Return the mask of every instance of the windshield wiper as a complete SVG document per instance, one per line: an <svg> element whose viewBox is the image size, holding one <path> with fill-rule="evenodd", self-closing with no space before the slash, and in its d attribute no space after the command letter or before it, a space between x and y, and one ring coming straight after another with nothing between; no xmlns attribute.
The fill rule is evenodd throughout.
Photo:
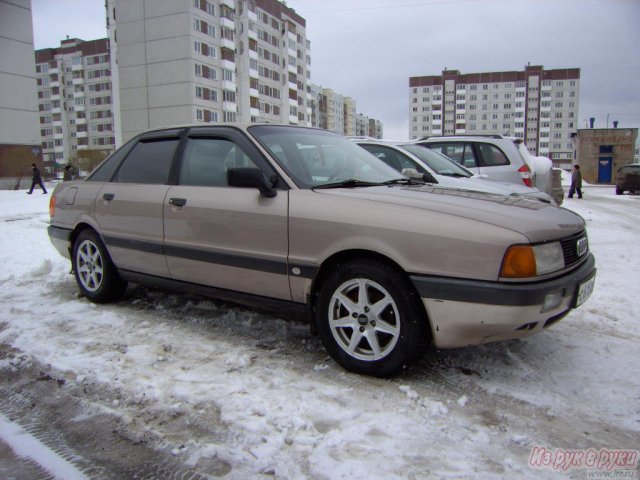
<svg viewBox="0 0 640 480"><path fill-rule="evenodd" d="M418 181L413 179L407 178L396 178L398 179L389 180L382 183L384 185L422 185L425 183L422 181Z"/></svg>
<svg viewBox="0 0 640 480"><path fill-rule="evenodd" d="M352 178L344 180L338 182L330 183L325 184L313 187L312 189L320 189L343 188L349 188L364 187L377 186L384 185L381 183L364 181Z"/></svg>
<svg viewBox="0 0 640 480"><path fill-rule="evenodd" d="M440 175L453 177L458 178L469 178L469 176L464 174L458 173L439 173Z"/></svg>

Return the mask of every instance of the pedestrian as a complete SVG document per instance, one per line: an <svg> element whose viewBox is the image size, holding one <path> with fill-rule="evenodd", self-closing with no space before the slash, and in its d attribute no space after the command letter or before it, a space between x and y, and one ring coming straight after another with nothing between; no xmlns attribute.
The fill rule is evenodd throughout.
<svg viewBox="0 0 640 480"><path fill-rule="evenodd" d="M31 187L27 194L32 194L33 190L34 189L36 185L38 185L42 188L43 192L43 194L47 194L47 191L41 177L40 171L37 167L35 163L33 164L32 165L32 182Z"/></svg>
<svg viewBox="0 0 640 480"><path fill-rule="evenodd" d="M573 198L574 193L578 193L578 198L582 198L582 177L579 165L574 165L574 169L572 173L571 179L571 183L569 191L568 198Z"/></svg>
<svg viewBox="0 0 640 480"><path fill-rule="evenodd" d="M63 176L63 181L69 181L73 180L73 177L71 165L66 165L64 169Z"/></svg>

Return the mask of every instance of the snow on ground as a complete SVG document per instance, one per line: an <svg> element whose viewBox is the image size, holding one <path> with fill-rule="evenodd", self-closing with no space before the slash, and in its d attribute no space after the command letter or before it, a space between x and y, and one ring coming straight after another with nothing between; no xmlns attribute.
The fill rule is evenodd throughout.
<svg viewBox="0 0 640 480"><path fill-rule="evenodd" d="M197 467L213 457L230 465L226 478L339 479L466 478L555 478L555 471L530 469L528 461L532 448L638 448L640 441L639 279L640 197L615 195L612 187L585 187L584 199L565 199L564 206L584 216L598 269L596 288L588 302L545 333L526 339L451 351L431 352L413 369L393 379L383 380L348 374L333 363L303 323L203 298L131 288L123 301L109 305L94 305L78 295L68 261L59 256L47 238L49 195L0 190L0 347L21 350L20 362L38 362L69 384L90 386L99 409L123 419L131 429L152 434L159 448L168 449L188 465ZM18 360L0 355L0 368L19 368Z"/></svg>

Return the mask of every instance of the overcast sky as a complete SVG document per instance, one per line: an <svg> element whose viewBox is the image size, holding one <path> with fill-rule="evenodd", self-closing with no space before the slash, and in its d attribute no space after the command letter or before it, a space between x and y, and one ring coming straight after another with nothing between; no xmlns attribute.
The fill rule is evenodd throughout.
<svg viewBox="0 0 640 480"><path fill-rule="evenodd" d="M288 0L286 4L307 20L307 37L311 42L311 81L356 99L357 111L382 120L386 139L407 139L409 135L409 77L441 74L444 68L459 70L463 73L522 70L527 63L552 68L581 68L579 126L583 129L589 117L596 117L596 127L605 128L608 115L610 127L613 120L619 120L619 127L640 127L640 0ZM104 0L32 0L35 49L57 47L66 35L87 40L106 37Z"/></svg>

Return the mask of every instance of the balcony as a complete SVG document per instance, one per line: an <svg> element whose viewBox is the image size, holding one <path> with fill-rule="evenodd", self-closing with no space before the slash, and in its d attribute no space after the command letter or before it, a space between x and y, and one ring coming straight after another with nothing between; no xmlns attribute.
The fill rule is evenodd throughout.
<svg viewBox="0 0 640 480"><path fill-rule="evenodd" d="M253 78L259 78L259 74L258 70L250 68L249 67L248 73L249 71L249 76Z"/></svg>
<svg viewBox="0 0 640 480"><path fill-rule="evenodd" d="M229 49L233 51L235 48L235 42L226 38L222 38L221 41L221 47Z"/></svg>
<svg viewBox="0 0 640 480"><path fill-rule="evenodd" d="M221 63L221 67L228 70L235 71L235 63L231 61L227 60L222 60Z"/></svg>
<svg viewBox="0 0 640 480"><path fill-rule="evenodd" d="M296 65L293 65L289 64L288 67L288 72L295 74L297 74L297 69Z"/></svg>
<svg viewBox="0 0 640 480"><path fill-rule="evenodd" d="M85 111L85 105L74 105L74 111L78 112L81 111Z"/></svg>
<svg viewBox="0 0 640 480"><path fill-rule="evenodd" d="M235 29L235 25L233 21L225 17L220 17L220 25L229 29L233 30ZM223 3L225 2L221 2L221 4Z"/></svg>
<svg viewBox="0 0 640 480"><path fill-rule="evenodd" d="M53 136L54 139L63 139L64 137L64 133L60 132L60 133L55 132Z"/></svg>
<svg viewBox="0 0 640 480"><path fill-rule="evenodd" d="M82 77L78 78L73 78L72 80L72 84L75 85L80 85L84 84L84 78L80 78Z"/></svg>
<svg viewBox="0 0 640 480"><path fill-rule="evenodd" d="M247 11L248 17L248 19L251 21L256 22L258 21L257 14L256 12L249 10Z"/></svg>
<svg viewBox="0 0 640 480"><path fill-rule="evenodd" d="M86 118L78 118L75 120L76 124L77 125L85 125L87 121Z"/></svg>
<svg viewBox="0 0 640 480"><path fill-rule="evenodd" d="M54 114L61 114L62 110L61 107L52 107L51 109L51 113Z"/></svg>
<svg viewBox="0 0 640 480"><path fill-rule="evenodd" d="M89 145L77 145L77 150L88 150Z"/></svg>
<svg viewBox="0 0 640 480"><path fill-rule="evenodd" d="M54 120L52 123L53 126L56 127L62 127L62 120Z"/></svg>
<svg viewBox="0 0 640 480"><path fill-rule="evenodd" d="M88 136L88 132L86 131L79 131L76 133L76 137L79 138L86 138Z"/></svg>
<svg viewBox="0 0 640 480"><path fill-rule="evenodd" d="M256 31L254 30L249 29L247 32L248 37L249 39L258 40L258 35Z"/></svg>
<svg viewBox="0 0 640 480"><path fill-rule="evenodd" d="M72 72L75 71L80 71L84 69L84 66L81 64L75 64L71 66Z"/></svg>
<svg viewBox="0 0 640 480"><path fill-rule="evenodd" d="M54 152L64 152L64 145L59 145L61 146L55 146L54 148Z"/></svg>
<svg viewBox="0 0 640 480"><path fill-rule="evenodd" d="M249 91L249 95L250 97L259 98L259 90L254 88L250 88Z"/></svg>
<svg viewBox="0 0 640 480"><path fill-rule="evenodd" d="M455 134L457 135L461 135L466 133L466 129L462 128L456 128L455 130Z"/></svg>
<svg viewBox="0 0 640 480"><path fill-rule="evenodd" d="M236 83L231 81L225 80L224 79L221 83L221 85L222 89L234 92L236 91Z"/></svg>
<svg viewBox="0 0 640 480"><path fill-rule="evenodd" d="M225 5L230 8L230 9L235 10L235 0L221 0L220 3L221 5Z"/></svg>
<svg viewBox="0 0 640 480"><path fill-rule="evenodd" d="M223 110L228 112L232 112L236 113L237 111L237 105L235 102L223 101L223 105L222 106Z"/></svg>
<svg viewBox="0 0 640 480"><path fill-rule="evenodd" d="M250 110L250 115L255 117L259 117L261 113L259 109L257 108L251 107Z"/></svg>
<svg viewBox="0 0 640 480"><path fill-rule="evenodd" d="M289 115L289 123L297 125L298 123L298 117L294 115Z"/></svg>
<svg viewBox="0 0 640 480"><path fill-rule="evenodd" d="M50 88L59 87L60 87L60 82L58 81L50 81L49 86Z"/></svg>

